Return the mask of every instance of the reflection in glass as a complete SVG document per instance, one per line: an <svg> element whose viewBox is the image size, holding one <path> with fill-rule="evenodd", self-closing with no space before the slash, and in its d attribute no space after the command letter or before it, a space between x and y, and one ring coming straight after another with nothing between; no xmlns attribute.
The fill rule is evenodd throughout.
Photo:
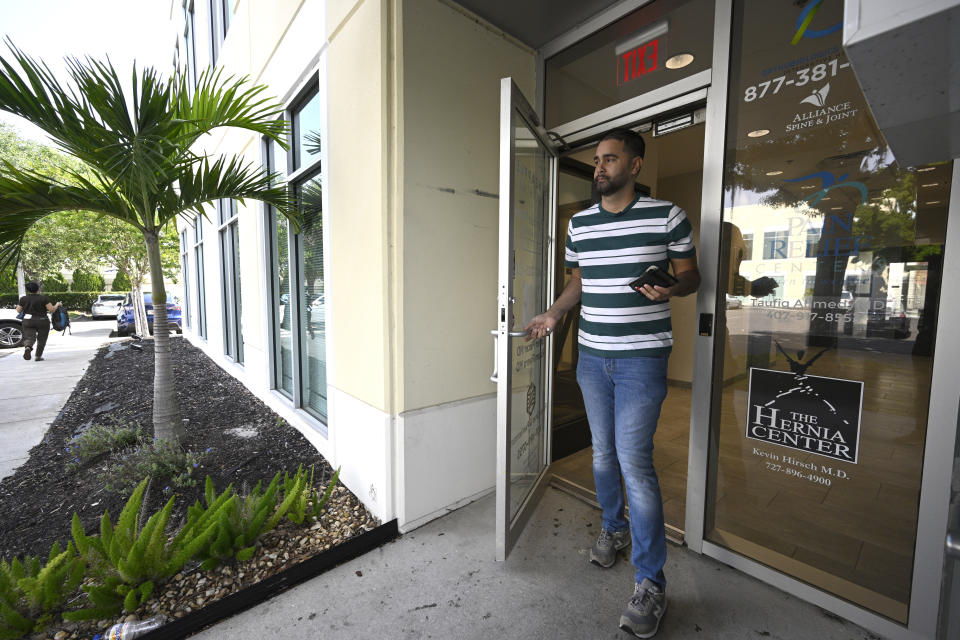
<svg viewBox="0 0 960 640"><path fill-rule="evenodd" d="M518 114L514 111L513 126L515 137L513 179L513 296L515 300L511 331L521 331L529 319L547 307L545 275L548 271L547 239L546 235L549 222L549 156ZM515 516L533 484L546 465L545 419L546 343L542 341L525 342L516 338L511 342L512 390L510 424L510 519Z"/></svg>
<svg viewBox="0 0 960 640"><path fill-rule="evenodd" d="M276 245L275 249L277 274L276 278L277 296L275 302L276 306L277 340L277 383L280 390L289 397L293 396L292 332L291 311L292 313L289 241L289 224L285 218L278 219L274 213Z"/></svg>
<svg viewBox="0 0 960 640"><path fill-rule="evenodd" d="M303 405L325 420L327 412L324 273L323 266L323 247L321 189L321 178L318 173L296 187L296 194L304 221L299 238L302 289L300 293L301 320L300 325L300 346L302 362Z"/></svg>
<svg viewBox="0 0 960 640"><path fill-rule="evenodd" d="M823 3L809 27L817 37L801 37L794 12L772 3L751 0L736 3L722 247L727 293L740 297L742 309L728 306L718 389L720 406L707 538L841 597L903 623L908 611L938 302L951 164L908 169L898 166L870 114L840 45L841 30L827 31L842 21L842 3ZM744 250L746 235L764 240L759 256ZM769 128L770 135L752 139L748 132Z"/></svg>
<svg viewBox="0 0 960 640"><path fill-rule="evenodd" d="M234 268L233 279L234 298L236 321L236 360L241 363L244 362L244 352L242 300L240 265L241 264L239 246L239 225L237 221L230 225Z"/></svg>
<svg viewBox="0 0 960 640"><path fill-rule="evenodd" d="M320 136L323 115L322 104L319 93L315 93L302 107L294 111L292 124L294 135L294 170L307 166L320 158L321 149Z"/></svg>

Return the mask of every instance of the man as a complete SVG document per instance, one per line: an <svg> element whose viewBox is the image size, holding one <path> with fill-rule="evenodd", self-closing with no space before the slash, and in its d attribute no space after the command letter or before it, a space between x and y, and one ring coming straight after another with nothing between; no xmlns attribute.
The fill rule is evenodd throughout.
<svg viewBox="0 0 960 640"><path fill-rule="evenodd" d="M581 302L577 380L583 393L593 443L593 468L598 500L602 509L602 530L590 553L591 562L607 569L614 565L618 551L633 543L631 559L635 569L635 589L620 619L620 627L643 639L655 636L666 608L664 567L666 552L662 500L653 462L653 438L666 390L667 359L673 343L670 320L670 298L695 292L700 282L690 223L683 210L673 204L636 194L634 184L642 165L645 144L641 136L623 128L607 133L596 148L594 182L601 196L600 203L573 216L568 228L565 265L573 271L570 282L550 309L530 320L528 339L545 337L556 329L565 313ZM628 286L650 266L671 267L678 281L670 287L645 284L640 293ZM621 473L630 507L630 522L625 521Z"/></svg>
<svg viewBox="0 0 960 640"><path fill-rule="evenodd" d="M23 358L30 361L32 348L36 343L36 354L35 361L45 360L42 356L50 330L50 321L46 313L51 313L60 306L60 301L55 305L51 304L47 296L39 293L40 285L35 282L30 282L25 285L28 294L20 298L16 311L23 314L24 350Z"/></svg>

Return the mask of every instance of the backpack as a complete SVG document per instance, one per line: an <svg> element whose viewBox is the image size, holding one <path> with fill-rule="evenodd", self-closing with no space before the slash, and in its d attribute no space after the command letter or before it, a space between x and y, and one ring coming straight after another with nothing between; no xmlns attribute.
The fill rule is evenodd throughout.
<svg viewBox="0 0 960 640"><path fill-rule="evenodd" d="M65 334L67 329L70 325L70 321L68 313L60 306L55 309L51 314L51 326L54 331L61 331ZM72 328L70 332L72 336Z"/></svg>

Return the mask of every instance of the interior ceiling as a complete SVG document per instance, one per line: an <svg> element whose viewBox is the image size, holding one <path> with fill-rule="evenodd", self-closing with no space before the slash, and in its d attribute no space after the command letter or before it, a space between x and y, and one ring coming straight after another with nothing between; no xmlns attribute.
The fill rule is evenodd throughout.
<svg viewBox="0 0 960 640"><path fill-rule="evenodd" d="M533 48L537 49L612 5L616 4L621 0L524 0L520 2L513 0L455 0L462 6Z"/></svg>

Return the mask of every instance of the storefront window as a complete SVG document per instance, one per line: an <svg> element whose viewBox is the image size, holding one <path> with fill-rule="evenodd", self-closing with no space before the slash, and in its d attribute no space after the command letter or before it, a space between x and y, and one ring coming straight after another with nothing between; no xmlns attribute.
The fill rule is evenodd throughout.
<svg viewBox="0 0 960 640"><path fill-rule="evenodd" d="M801 4L763 0L740 0L735 5L726 160L721 285L742 299L742 308L726 308L718 392L714 490L709 502L707 539L897 621L905 623L909 605L920 486L932 370L951 163L913 168L900 166L882 138L841 47L843 3L838 0L813 0ZM743 251L745 230L763 241L762 256Z"/></svg>
<svg viewBox="0 0 960 640"><path fill-rule="evenodd" d="M546 126L552 128L710 68L712 55L714 2L710 0L658 0L637 10L546 61Z"/></svg>
<svg viewBox="0 0 960 640"><path fill-rule="evenodd" d="M274 387L292 400L294 383L293 372L293 349L292 326L293 301L291 297L292 273L290 258L290 224L268 204L265 212L267 225L271 231L270 242L273 317L274 335ZM263 139L264 168L267 173L282 176L287 173L287 153L280 145L268 138Z"/></svg>

